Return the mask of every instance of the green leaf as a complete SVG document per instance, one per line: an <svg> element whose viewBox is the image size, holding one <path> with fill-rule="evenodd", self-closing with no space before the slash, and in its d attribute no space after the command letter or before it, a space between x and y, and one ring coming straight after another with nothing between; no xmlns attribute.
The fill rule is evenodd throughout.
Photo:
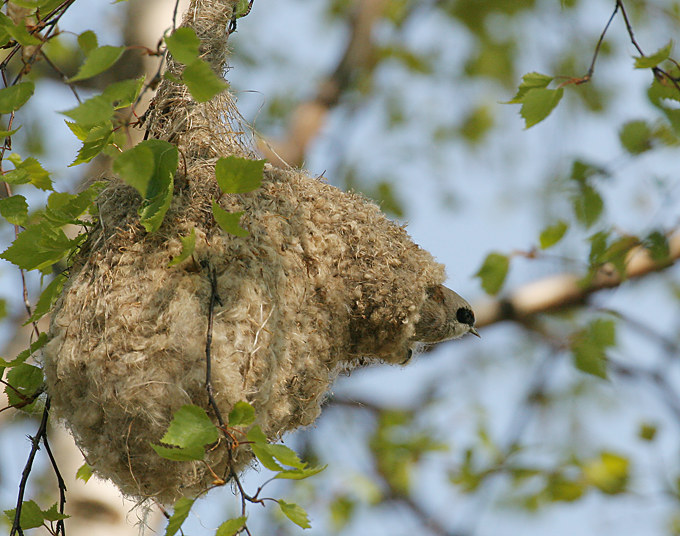
<svg viewBox="0 0 680 536"><path fill-rule="evenodd" d="M279 479L302 480L315 475L326 469L327 465L301 469L287 469L279 472L274 478Z"/></svg>
<svg viewBox="0 0 680 536"><path fill-rule="evenodd" d="M311 527L307 514L303 508L296 504L292 503L288 503L279 499L278 503L281 510L292 522L304 529Z"/></svg>
<svg viewBox="0 0 680 536"><path fill-rule="evenodd" d="M99 125L108 121L113 117L114 111L113 105L108 98L103 95L98 95L88 99L74 108L61 112L60 113L74 120L75 122L84 127Z"/></svg>
<svg viewBox="0 0 680 536"><path fill-rule="evenodd" d="M102 188L101 182L89 187L79 194L74 194L55 192L49 195L44 217L50 222L56 226L60 226L71 223L77 223L77 219L88 209L100 192Z"/></svg>
<svg viewBox="0 0 680 536"><path fill-rule="evenodd" d="M507 104L516 103L521 103L530 89L542 89L547 87L553 79L553 77L534 72L523 75L522 82L518 87L518 91L512 100L508 101Z"/></svg>
<svg viewBox="0 0 680 536"><path fill-rule="evenodd" d="M182 80L186 85L195 101L200 102L205 102L211 99L216 95L228 88L228 84L221 78L217 76L208 64L204 61L199 59L186 66L182 75Z"/></svg>
<svg viewBox="0 0 680 536"><path fill-rule="evenodd" d="M558 243L563 237L568 229L568 224L561 220L556 223L544 229L540 235L540 245L541 249L547 249Z"/></svg>
<svg viewBox="0 0 680 536"><path fill-rule="evenodd" d="M7 374L6 379L9 385L5 386L5 391L10 405L23 409L29 409L33 403L26 407L26 401L32 397L42 388L44 380L43 374L41 369L35 366L23 363L11 368Z"/></svg>
<svg viewBox="0 0 680 536"><path fill-rule="evenodd" d="M180 447L167 447L160 445L151 444L151 446L160 457L174 461L191 461L202 460L205 456L205 450L203 446Z"/></svg>
<svg viewBox="0 0 680 536"><path fill-rule="evenodd" d="M3 180L7 181L9 176L16 174L28 178L28 182L30 182L36 187L43 190L52 190L52 183L49 174L35 158L30 157L22 161L18 154L14 153L7 158L15 165L15 169L5 174Z"/></svg>
<svg viewBox="0 0 680 536"><path fill-rule="evenodd" d="M662 102L666 99L680 102L680 91L678 91L674 84L664 78L655 78L647 92L650 102L656 106L661 106Z"/></svg>
<svg viewBox="0 0 680 536"><path fill-rule="evenodd" d="M347 495L342 495L335 498L329 508L332 526L336 531L340 531L342 529L350 522L354 515L357 505L356 501Z"/></svg>
<svg viewBox="0 0 680 536"><path fill-rule="evenodd" d="M194 251L196 241L195 228L192 228L190 234L186 237L180 237L180 241L182 245L182 249L179 255L172 258L168 265L170 267L178 264L192 255Z"/></svg>
<svg viewBox="0 0 680 536"><path fill-rule="evenodd" d="M589 263L592 265L602 265L605 252L608 246L609 232L605 231L600 231L587 238L591 244L589 255Z"/></svg>
<svg viewBox="0 0 680 536"><path fill-rule="evenodd" d="M24 326L30 323L37 321L50 311L54 303L60 295L67 277L64 273L59 274L52 280L41 294L30 318L23 324Z"/></svg>
<svg viewBox="0 0 680 536"><path fill-rule="evenodd" d="M0 138L2 138L9 137L13 135L21 129L20 125L18 128L10 130L0 130Z"/></svg>
<svg viewBox="0 0 680 536"><path fill-rule="evenodd" d="M304 469L307 464L299 459L298 455L293 450L286 446L281 444L268 444L267 449L280 463L299 469Z"/></svg>
<svg viewBox="0 0 680 536"><path fill-rule="evenodd" d="M78 43L80 47L83 51L86 56L93 50L98 47L98 40L96 35L93 31L89 30L81 33L78 37Z"/></svg>
<svg viewBox="0 0 680 536"><path fill-rule="evenodd" d="M222 192L236 194L250 192L255 190L260 187L263 175L263 171L265 160L254 160L232 156L218 159L215 169L216 178Z"/></svg>
<svg viewBox="0 0 680 536"><path fill-rule="evenodd" d="M272 455L267 448L268 445L265 443L251 443L251 449L256 457L262 464L263 466L272 471L282 471L284 470L276 461Z"/></svg>
<svg viewBox="0 0 680 536"><path fill-rule="evenodd" d="M669 40L669 43L650 56L643 56L635 57L635 69L646 69L656 67L660 63L666 60L670 55L671 50L673 46L673 42Z"/></svg>
<svg viewBox="0 0 680 536"><path fill-rule="evenodd" d="M76 479L83 480L86 484L93 474L93 469L89 464L85 463L80 466L76 473Z"/></svg>
<svg viewBox="0 0 680 536"><path fill-rule="evenodd" d="M0 114L7 114L19 109L30 99L34 92L34 83L30 81L20 82L12 86L0 90Z"/></svg>
<svg viewBox="0 0 680 536"><path fill-rule="evenodd" d="M255 419L255 410L251 405L243 401L239 401L234 406L230 412L228 418L228 426L247 426L253 423Z"/></svg>
<svg viewBox="0 0 680 536"><path fill-rule="evenodd" d="M218 225L226 232L239 237L244 237L249 235L248 231L239 226L239 222L244 212L242 211L234 213L230 213L221 208L214 200L213 202L213 214Z"/></svg>
<svg viewBox="0 0 680 536"><path fill-rule="evenodd" d="M610 452L601 452L599 458L592 460L585 464L583 471L585 477L590 484L596 487L604 493L612 495L621 493L625 491L630 474L630 462L626 457Z"/></svg>
<svg viewBox="0 0 680 536"><path fill-rule="evenodd" d="M75 160L68 166L70 167L89 162L104 150L110 143L113 137L113 127L110 120L105 123L92 127L87 134Z"/></svg>
<svg viewBox="0 0 680 536"><path fill-rule="evenodd" d="M154 173L156 165L154 153L150 146L146 143L142 142L118 155L113 162L113 171L117 175L125 182L136 189L144 199L146 198L150 183Z"/></svg>
<svg viewBox="0 0 680 536"><path fill-rule="evenodd" d="M168 522L164 536L174 536L187 518L190 511L195 501L186 497L182 497L174 503L173 513Z"/></svg>
<svg viewBox="0 0 680 536"><path fill-rule="evenodd" d="M598 192L590 185L584 183L579 189L578 193L574 196L572 201L574 214L578 221L587 228L591 226L598 220L602 213L604 206L603 200Z"/></svg>
<svg viewBox="0 0 680 536"><path fill-rule="evenodd" d="M264 467L273 471L282 471L283 469L276 461L268 448L267 438L259 426L255 425L247 432L247 440L252 442L251 447L254 454Z"/></svg>
<svg viewBox="0 0 680 536"><path fill-rule="evenodd" d="M234 18L239 18L247 15L250 9L250 0L237 0L233 10L233 14Z"/></svg>
<svg viewBox="0 0 680 536"><path fill-rule="evenodd" d="M603 261L606 262L612 263L619 274L623 279L626 275L626 262L630 251L640 243L637 237L629 236L625 236L616 240L608 247L603 256Z"/></svg>
<svg viewBox="0 0 680 536"><path fill-rule="evenodd" d="M20 518L20 527L24 530L40 527L44 521L44 516L39 506L33 500L22 502ZM5 510L4 512L10 521L13 522L15 517L16 509L12 509L10 510Z"/></svg>
<svg viewBox="0 0 680 536"><path fill-rule="evenodd" d="M658 262L669 260L670 250L668 240L665 234L659 231L653 231L643 240L643 244L648 250L652 258L653 259Z"/></svg>
<svg viewBox="0 0 680 536"><path fill-rule="evenodd" d="M216 536L233 536L239 532L243 527L247 521L247 517L242 516L237 518L231 519L226 521L219 526L215 535Z"/></svg>
<svg viewBox="0 0 680 536"><path fill-rule="evenodd" d="M217 428L208 416L205 410L195 405L184 405L176 411L166 433L161 439L163 443L184 448L187 447L198 446L203 447L204 445L216 442L219 436Z"/></svg>
<svg viewBox="0 0 680 536"><path fill-rule="evenodd" d="M145 76L134 79L128 79L113 83L107 86L103 91L102 96L109 101L116 110L131 106L136 100L139 95L145 80Z"/></svg>
<svg viewBox="0 0 680 536"><path fill-rule="evenodd" d="M22 226L25 224L28 218L28 205L25 198L21 195L14 195L0 200L0 215L7 220L10 224Z"/></svg>
<svg viewBox="0 0 680 536"><path fill-rule="evenodd" d="M49 222L43 221L37 224L28 227L18 235L10 247L3 252L0 257L26 270L43 269L48 267L70 254L75 247L82 241L84 237L77 237L71 240L65 235L61 229L55 229Z"/></svg>
<svg viewBox="0 0 680 536"><path fill-rule="evenodd" d="M641 423L638 432L638 437L644 441L651 442L656 438L658 431L658 425L651 423Z"/></svg>
<svg viewBox="0 0 680 536"><path fill-rule="evenodd" d="M57 521L67 519L71 516L63 514L58 511L58 506L55 502L49 509L42 511L45 520L50 521Z"/></svg>
<svg viewBox="0 0 680 536"><path fill-rule="evenodd" d="M495 252L489 254L475 276L480 278L482 287L488 294L495 295L500 291L505 281L509 268L509 257Z"/></svg>
<svg viewBox="0 0 680 536"><path fill-rule="evenodd" d="M619 133L619 138L622 145L629 154L636 155L647 151L652 148L652 143L653 133L645 121L639 120L634 121L630 121L624 124Z"/></svg>
<svg viewBox="0 0 680 536"><path fill-rule="evenodd" d="M196 35L195 31L191 28L185 27L180 27L173 34L165 38L166 45L175 60L186 65L191 63L197 59L199 54L200 41Z"/></svg>
<svg viewBox="0 0 680 536"><path fill-rule="evenodd" d="M607 359L606 350L615 344L615 323L611 320L597 319L584 329L578 332L572 337L571 348L575 366L580 370L589 374L605 379L607 378Z"/></svg>
<svg viewBox="0 0 680 536"><path fill-rule="evenodd" d="M545 119L557 105L563 96L563 88L553 90L547 89L529 89L522 99L522 106L520 110L520 114L525 120L525 128L529 128Z"/></svg>
<svg viewBox="0 0 680 536"><path fill-rule="evenodd" d="M30 344L29 348L19 353L15 359L9 362L8 362L0 358L0 366L13 367L24 362L34 353L39 349L43 347L48 341L47 333L42 332L39 336L37 340Z"/></svg>
<svg viewBox="0 0 680 536"><path fill-rule="evenodd" d="M104 46L91 50L86 57L85 61L75 76L68 79L69 83L86 79L93 77L107 70L115 64L120 58L125 50L125 47Z"/></svg>
<svg viewBox="0 0 680 536"><path fill-rule="evenodd" d="M18 43L23 46L33 46L41 44L41 40L35 36L30 34L23 20L16 24L7 16L3 13L0 13L0 26L4 32L13 38Z"/></svg>
<svg viewBox="0 0 680 536"><path fill-rule="evenodd" d="M178 154L177 147L165 141L159 140L146 140L118 156L113 164L114 172L120 176L124 181L137 189L144 199L139 211L141 224L146 228L147 232L154 232L159 228L171 203L174 184L174 177L178 162Z"/></svg>

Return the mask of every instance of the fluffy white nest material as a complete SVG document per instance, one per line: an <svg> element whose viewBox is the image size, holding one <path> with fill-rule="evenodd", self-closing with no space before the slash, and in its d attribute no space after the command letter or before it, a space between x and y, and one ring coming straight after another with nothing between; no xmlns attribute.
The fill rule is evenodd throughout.
<svg viewBox="0 0 680 536"><path fill-rule="evenodd" d="M410 240L405 231L384 217L376 205L359 196L343 192L303 173L266 166L262 187L253 193L221 197L213 173L217 156L248 153L228 124L235 117L228 94L203 105L194 103L183 87L165 81L160 89L149 125L152 136L176 143L182 152L173 203L159 232L150 235L139 225L137 211L140 201L136 191L114 179L99 198L100 219L72 267L69 280L55 308L45 358L45 370L53 407L66 422L96 473L112 480L129 496L154 497L163 503L207 488L214 479L201 462L174 462L160 458L149 446L161 439L175 410L190 403L209 409L205 387L207 318L211 294L211 270L217 275L217 301L212 334L212 379L217 403L224 416L238 400L246 400L256 408L257 422L270 439L277 439L286 431L311 424L318 415L323 398L338 370L371 360L402 363L407 357L421 308L429 290L445 281L444 268ZM195 1L185 23L207 34L200 24L209 24L224 43L232 2L224 0L209 5ZM222 231L213 220L210 203L217 198L224 209L246 211L241 224L251 235L237 238ZM168 269L168 261L181 250L179 235L187 235L193 227L197 234L194 259ZM224 474L228 460L226 447L210 451L207 460L216 473ZM235 469L242 469L252 457L243 446L235 454ZM215 52L214 68L222 69L224 58Z"/></svg>

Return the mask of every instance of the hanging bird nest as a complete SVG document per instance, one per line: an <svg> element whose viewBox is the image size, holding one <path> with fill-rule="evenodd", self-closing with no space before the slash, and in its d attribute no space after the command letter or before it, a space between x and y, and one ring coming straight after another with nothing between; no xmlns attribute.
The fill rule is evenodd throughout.
<svg viewBox="0 0 680 536"><path fill-rule="evenodd" d="M255 407L257 422L270 440L315 421L330 384L339 370L372 361L399 363L407 360L424 301L445 280L444 267L411 241L405 230L387 219L376 205L361 196L341 191L303 173L265 165L262 187L251 193L222 196L215 179L215 160L226 155L253 157L241 134L233 101L226 92L206 103L195 103L184 85L163 81L146 125L152 137L176 144L181 155L172 204L159 231L148 234L139 222L140 195L132 188L113 178L98 199L99 218L74 262L63 292L54 309L45 358L45 373L54 411L69 427L86 458L100 476L113 480L127 496L156 498L163 504L208 488L214 478L204 463L170 461L159 457L150 445L159 443L175 411L186 403L201 406L212 416L206 393L206 342L211 299L214 293L211 357L213 394L223 416L241 399ZM202 43L202 52L217 73L224 72L227 31L234 2L228 0L194 1L183 24L194 28ZM205 460L217 474L244 468L253 457L243 445L230 455L226 447L209 451ZM216 225L210 208L216 199L224 210L245 212L240 224L250 232L248 237L231 236ZM170 268L167 262L181 251L180 238L194 229L197 238L193 258ZM180 67L170 60L169 72L180 72Z"/></svg>

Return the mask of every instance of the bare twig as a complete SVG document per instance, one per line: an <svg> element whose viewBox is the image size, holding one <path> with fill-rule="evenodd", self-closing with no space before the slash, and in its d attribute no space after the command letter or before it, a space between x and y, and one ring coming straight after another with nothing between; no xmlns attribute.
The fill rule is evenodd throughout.
<svg viewBox="0 0 680 536"><path fill-rule="evenodd" d="M35 436L31 437L31 450L27 461L24 467L21 478L14 517L10 533L10 536L18 535L23 536L23 531L20 524L20 517L28 480L32 469L33 463L41 441L45 437L49 415L50 403L49 395L46 399L40 424Z"/></svg>

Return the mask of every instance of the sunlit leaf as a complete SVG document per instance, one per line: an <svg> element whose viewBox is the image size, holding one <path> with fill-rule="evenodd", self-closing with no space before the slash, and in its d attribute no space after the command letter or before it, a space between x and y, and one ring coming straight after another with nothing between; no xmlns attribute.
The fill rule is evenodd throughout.
<svg viewBox="0 0 680 536"><path fill-rule="evenodd" d="M85 463L80 466L76 473L76 479L80 479L87 483L93 474L93 469L89 464Z"/></svg>
<svg viewBox="0 0 680 536"><path fill-rule="evenodd" d="M67 278L65 274L62 273L55 276L53 280L49 284L43 291L34 308L31 317L23 324L26 325L32 322L36 322L46 314L50 312L52 306L60 295L64 284Z"/></svg>
<svg viewBox="0 0 680 536"><path fill-rule="evenodd" d="M72 119L82 126L92 126L101 124L107 122L113 117L114 111L113 105L109 99L102 95L98 95L88 99L74 108L65 111L61 113Z"/></svg>
<svg viewBox="0 0 680 536"><path fill-rule="evenodd" d="M30 99L34 92L34 83L30 81L18 83L0 90L0 114L5 114L10 113L19 109Z"/></svg>
<svg viewBox="0 0 680 536"><path fill-rule="evenodd" d="M193 253L195 248L196 238L195 232L195 228L192 228L190 234L185 237L180 237L180 241L182 245L182 248L180 254L172 258L168 265L170 267L178 264L190 257Z"/></svg>
<svg viewBox="0 0 680 536"><path fill-rule="evenodd" d="M542 89L547 87L553 79L552 77L535 72L531 72L524 75L521 83L516 94L513 99L507 102L508 104L513 103L521 103L528 92L532 89Z"/></svg>
<svg viewBox="0 0 680 536"><path fill-rule="evenodd" d="M41 348L48 342L48 338L47 333L44 332L39 335L38 339L31 343L28 349L24 350L18 354L16 358L9 362L8 362L0 358L0 366L13 367L19 364L24 362L32 355Z"/></svg>
<svg viewBox="0 0 680 536"><path fill-rule="evenodd" d="M212 210L216 221L222 230L230 234L240 237L245 237L249 235L248 231L240 227L239 223L241 218L244 213L243 211L232 213L230 213L221 208L217 203L213 201Z"/></svg>
<svg viewBox="0 0 680 536"><path fill-rule="evenodd" d="M46 221L27 227L0 256L19 267L27 270L42 269L50 266L60 260L71 252L75 246L81 242L82 238L69 239L61 229L56 229Z"/></svg>
<svg viewBox="0 0 680 536"><path fill-rule="evenodd" d="M75 76L71 77L68 81L70 83L90 78L95 76L107 70L115 64L120 58L125 50L125 47L103 46L90 51L86 57L85 61Z"/></svg>
<svg viewBox="0 0 680 536"><path fill-rule="evenodd" d="M668 59L674 43L670 40L669 43L660 49L652 55L635 57L635 68L640 69L644 69L656 67L660 63Z"/></svg>
<svg viewBox="0 0 680 536"><path fill-rule="evenodd" d="M0 199L0 215L7 220L10 224L17 225L24 225L28 218L28 205L24 196L20 195L14 195L12 196Z"/></svg>
<svg viewBox="0 0 680 536"><path fill-rule="evenodd" d="M240 529L244 526L247 520L246 516L242 516L237 518L231 519L226 521L219 526L216 532L215 536L233 536L238 533Z"/></svg>
<svg viewBox="0 0 680 536"><path fill-rule="evenodd" d="M311 527L307 514L303 508L296 504L292 503L288 503L279 499L278 503L281 510L292 522L304 529Z"/></svg>
<svg viewBox="0 0 680 536"><path fill-rule="evenodd" d="M541 249L547 249L558 243L563 237L568 229L568 224L563 221L558 221L558 222L544 229L540 235L540 245Z"/></svg>
<svg viewBox="0 0 680 536"><path fill-rule="evenodd" d="M182 80L186 85L195 101L200 102L205 102L211 99L216 95L228 88L228 84L221 78L217 76L208 63L199 59L186 66L182 74Z"/></svg>
<svg viewBox="0 0 680 536"><path fill-rule="evenodd" d="M81 33L78 37L78 43L81 48L87 56L90 52L98 47L98 39L96 33L90 30Z"/></svg>
<svg viewBox="0 0 680 536"><path fill-rule="evenodd" d="M602 452L599 458L590 461L584 466L583 471L585 476L589 482L603 492L612 495L624 492L628 483L630 462L626 457L610 452Z"/></svg>
<svg viewBox="0 0 680 536"><path fill-rule="evenodd" d="M229 156L218 159L215 169L216 178L222 192L227 193L247 193L259 188L262 180L265 160L254 160L233 156Z"/></svg>
<svg viewBox="0 0 680 536"><path fill-rule="evenodd" d="M234 406L230 412L228 418L228 426L247 426L253 423L255 419L255 410L251 405L243 401L239 401Z"/></svg>
<svg viewBox="0 0 680 536"><path fill-rule="evenodd" d="M184 405L176 411L166 433L160 440L164 443L181 447L202 446L217 441L219 436L217 428L208 416L205 410L195 405Z"/></svg>
<svg viewBox="0 0 680 536"><path fill-rule="evenodd" d="M165 38L166 45L175 60L186 65L191 63L198 58L199 52L200 42L193 28L185 27L180 27L173 34Z"/></svg>
<svg viewBox="0 0 680 536"><path fill-rule="evenodd" d="M30 500L31 501L23 501L20 516L20 525L23 530L40 527L43 523L45 518L39 506L34 501ZM4 511L11 524L14 520L16 509L9 510Z"/></svg>
<svg viewBox="0 0 680 536"><path fill-rule="evenodd" d="M523 96L520 114L525 120L525 128L529 128L542 121L548 116L557 105L563 96L563 88L553 90L549 89L531 89Z"/></svg>
<svg viewBox="0 0 680 536"><path fill-rule="evenodd" d="M59 512L57 503L55 503L48 509L42 511L45 520L50 521L57 521L67 519L71 516Z"/></svg>
<svg viewBox="0 0 680 536"><path fill-rule="evenodd" d="M4 391L10 405L23 409L30 409L33 403L29 406L26 405L27 401L34 397L37 392L42 389L44 378L42 370L35 366L26 363L22 363L11 368L6 375L6 380L9 385L6 385Z"/></svg>
<svg viewBox="0 0 680 536"><path fill-rule="evenodd" d="M187 518L195 500L184 497L182 497L176 501L173 508L173 513L169 520L165 531L164 536L174 536L180 529L182 525Z"/></svg>
<svg viewBox="0 0 680 536"><path fill-rule="evenodd" d="M480 278L482 287L488 294L493 295L497 294L501 289L505 281L509 268L509 257L498 253L490 253L486 258L484 262L475 276Z"/></svg>

